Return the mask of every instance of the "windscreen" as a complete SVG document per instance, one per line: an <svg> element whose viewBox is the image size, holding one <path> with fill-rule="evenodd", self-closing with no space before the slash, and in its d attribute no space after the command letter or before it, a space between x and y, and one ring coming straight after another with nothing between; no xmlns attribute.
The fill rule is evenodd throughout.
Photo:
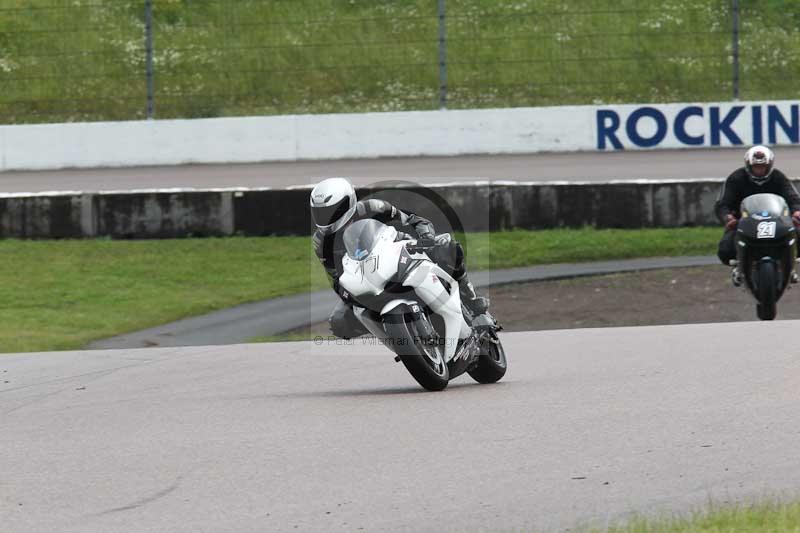
<svg viewBox="0 0 800 533"><path fill-rule="evenodd" d="M741 212L746 212L751 215L756 215L776 217L782 216L788 211L788 207L784 199L780 196L768 193L762 193L749 196L742 201L741 208Z"/></svg>
<svg viewBox="0 0 800 533"><path fill-rule="evenodd" d="M353 259L360 261L368 257L375 245L376 241L382 231L386 226L378 221L373 219L366 219L354 222L344 232L343 239L348 256Z"/></svg>

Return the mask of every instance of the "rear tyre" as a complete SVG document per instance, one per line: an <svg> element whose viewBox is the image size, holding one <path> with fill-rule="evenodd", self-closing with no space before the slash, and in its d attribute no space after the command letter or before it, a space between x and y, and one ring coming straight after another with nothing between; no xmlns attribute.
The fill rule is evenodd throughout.
<svg viewBox="0 0 800 533"><path fill-rule="evenodd" d="M422 342L414 322L408 318L412 315L408 312L403 314L393 314L385 320L384 325L387 333L394 343L395 352L399 355L403 364L415 380L424 388L430 391L440 391L447 387L449 380L449 370L444 358L444 348L440 345L432 346Z"/></svg>
<svg viewBox="0 0 800 533"><path fill-rule="evenodd" d="M480 344L480 353L477 366L472 370L467 372L476 382L485 384L498 382L505 375L507 368L507 361L503 347L499 339L493 340L486 337Z"/></svg>
<svg viewBox="0 0 800 533"><path fill-rule="evenodd" d="M764 261L759 263L758 268L758 296L757 315L760 320L773 320L776 316L777 289L775 264L770 261Z"/></svg>

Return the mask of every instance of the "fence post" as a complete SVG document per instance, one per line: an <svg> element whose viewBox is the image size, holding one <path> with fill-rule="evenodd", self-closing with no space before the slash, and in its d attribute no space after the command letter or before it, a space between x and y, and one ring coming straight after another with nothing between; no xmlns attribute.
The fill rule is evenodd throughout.
<svg viewBox="0 0 800 533"><path fill-rule="evenodd" d="M439 107L443 110L447 108L447 53L446 30L446 17L445 0L438 0L439 40L438 38L439 64Z"/></svg>
<svg viewBox="0 0 800 533"><path fill-rule="evenodd" d="M740 94L740 64L739 49L740 11L739 0L732 0L732 66L733 70L732 74L733 96L733 100L739 100Z"/></svg>
<svg viewBox="0 0 800 533"><path fill-rule="evenodd" d="M147 106L146 107L146 117L149 121L154 118L154 79L153 56L153 11L152 0L145 0L145 41L146 63Z"/></svg>

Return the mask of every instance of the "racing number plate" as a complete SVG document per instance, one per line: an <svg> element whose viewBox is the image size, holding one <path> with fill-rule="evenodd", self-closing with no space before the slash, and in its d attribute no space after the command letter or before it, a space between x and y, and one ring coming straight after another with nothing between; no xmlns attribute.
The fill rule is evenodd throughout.
<svg viewBox="0 0 800 533"><path fill-rule="evenodd" d="M757 227L757 238L759 239L774 238L776 231L776 222L772 221L769 222L765 221L759 223Z"/></svg>

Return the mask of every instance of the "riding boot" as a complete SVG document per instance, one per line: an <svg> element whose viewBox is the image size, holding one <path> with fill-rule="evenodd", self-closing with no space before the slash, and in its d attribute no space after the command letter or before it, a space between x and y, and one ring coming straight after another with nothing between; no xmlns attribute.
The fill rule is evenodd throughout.
<svg viewBox="0 0 800 533"><path fill-rule="evenodd" d="M744 281L744 277L738 267L738 260L730 260L729 264L732 268L731 274L731 278L732 282L735 287L740 287Z"/></svg>
<svg viewBox="0 0 800 533"><path fill-rule="evenodd" d="M456 279L459 285L459 289L461 301L475 316L486 312L490 304L490 300L488 298L479 296L476 293L473 285L470 281L467 273L465 272L461 277Z"/></svg>

